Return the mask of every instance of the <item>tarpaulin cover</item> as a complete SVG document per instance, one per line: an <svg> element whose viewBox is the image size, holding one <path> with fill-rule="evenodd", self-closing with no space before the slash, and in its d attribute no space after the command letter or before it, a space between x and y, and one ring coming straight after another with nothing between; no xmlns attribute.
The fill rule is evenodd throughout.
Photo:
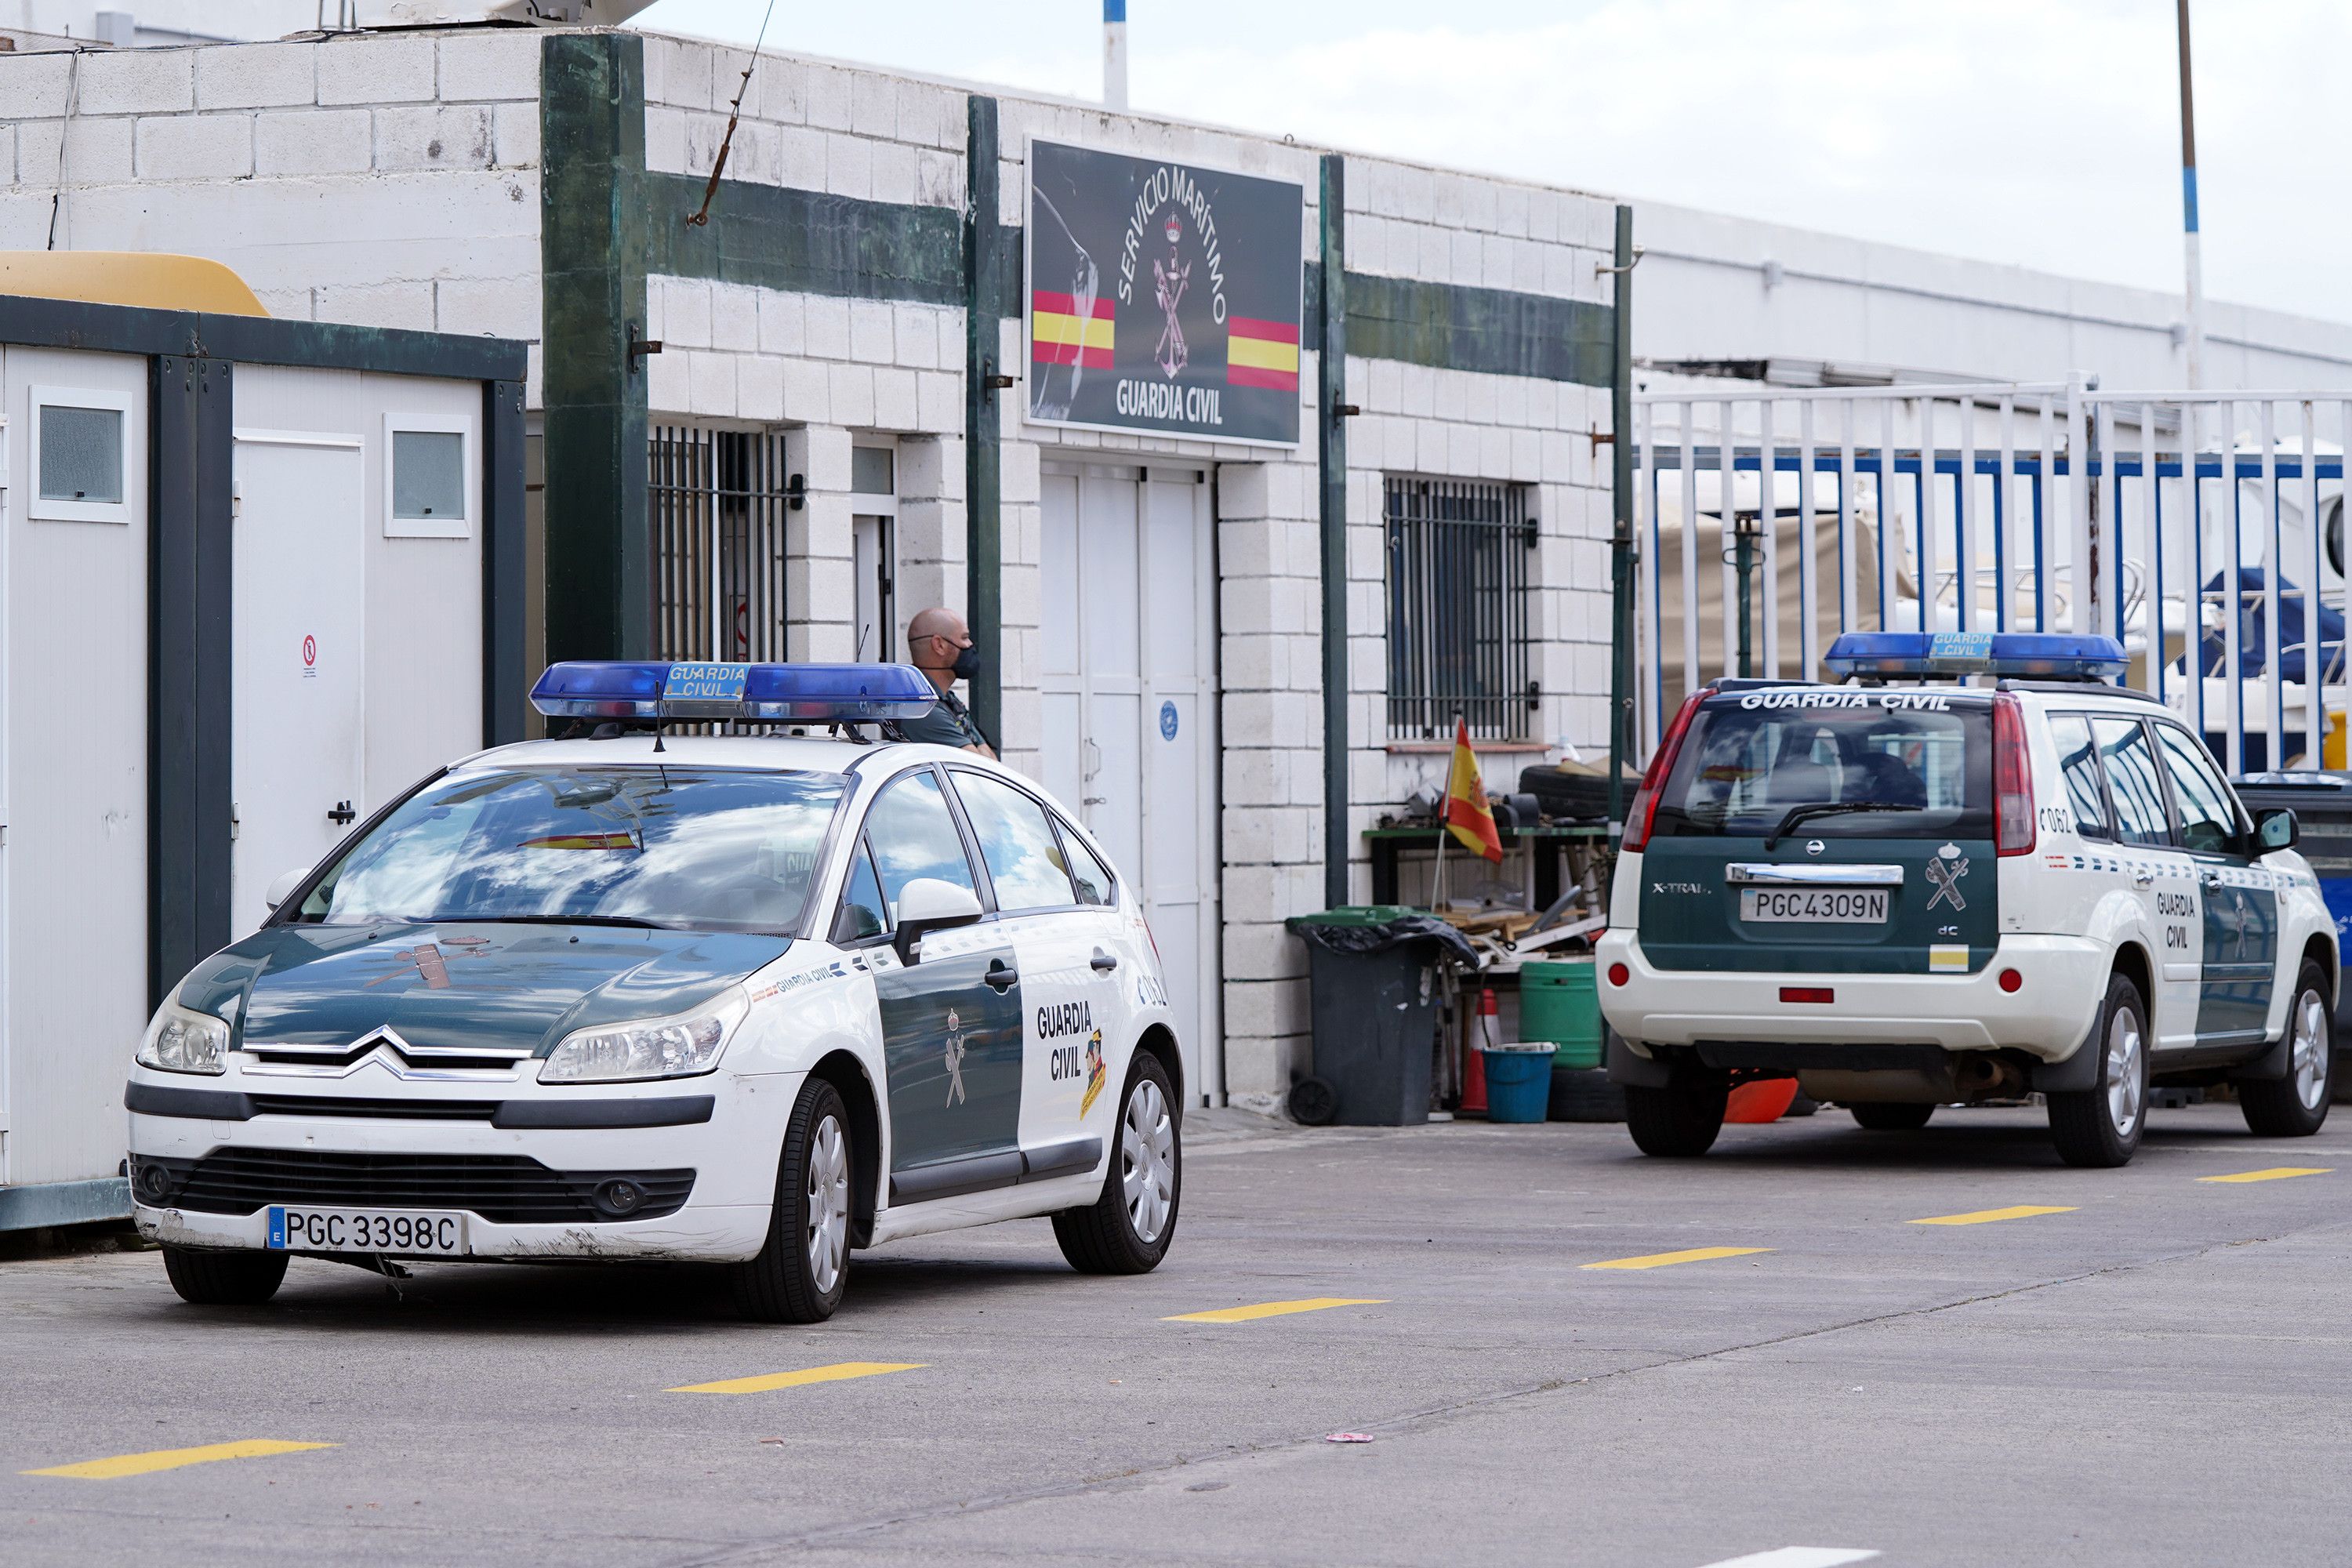
<svg viewBox="0 0 2352 1568"><path fill-rule="evenodd" d="M2265 629L2267 605L2264 570L2248 566L2238 571L2240 603L2238 675L2245 677L2263 674L2267 639ZM2299 682L2305 680L2304 598L2294 581L2281 574L2279 612L2282 679ZM2341 654L2347 626L2343 612L2322 605L2319 626L2319 656L2324 675L2332 675ZM2223 675L2227 654L2224 636L2217 630L2203 635L2200 651L2200 670L2206 676ZM2225 574L2216 573L2204 586L2207 595L2222 594Z"/></svg>

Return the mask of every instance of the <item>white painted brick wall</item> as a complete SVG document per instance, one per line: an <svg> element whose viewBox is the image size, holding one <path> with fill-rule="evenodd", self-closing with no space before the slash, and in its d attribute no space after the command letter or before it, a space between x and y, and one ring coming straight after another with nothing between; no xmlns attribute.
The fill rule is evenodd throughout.
<svg viewBox="0 0 2352 1568"><path fill-rule="evenodd" d="M247 113L226 113L145 118L135 122L135 174L142 180L181 180L203 178L245 178L254 173L254 118Z"/></svg>

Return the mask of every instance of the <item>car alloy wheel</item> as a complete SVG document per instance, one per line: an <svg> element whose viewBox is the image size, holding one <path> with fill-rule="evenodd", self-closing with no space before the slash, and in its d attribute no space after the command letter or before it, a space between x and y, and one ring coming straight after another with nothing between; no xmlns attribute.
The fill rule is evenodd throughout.
<svg viewBox="0 0 2352 1568"><path fill-rule="evenodd" d="M2331 1044L2326 1005L2317 992L2305 991L2297 999L2292 1049L2292 1069L2298 1100L2307 1110L2316 1110L2328 1094Z"/></svg>
<svg viewBox="0 0 2352 1568"><path fill-rule="evenodd" d="M1138 1240L1149 1246L1157 1240L1172 1207L1175 1169L1173 1134L1166 1102L1158 1085L1148 1078L1139 1078L1129 1098L1121 1123L1122 1192L1131 1226Z"/></svg>
<svg viewBox="0 0 2352 1568"><path fill-rule="evenodd" d="M812 1279L820 1293L830 1294L840 1279L845 1261L850 1203L848 1163L845 1140L839 1120L828 1114L821 1121L813 1138L807 1164L805 1249Z"/></svg>
<svg viewBox="0 0 2352 1568"><path fill-rule="evenodd" d="M2106 1040L2106 1103L2109 1119L2119 1137L2129 1139L2139 1117L2144 1089L2142 1061L2145 1047L2141 1027L2133 1009L2114 1008Z"/></svg>

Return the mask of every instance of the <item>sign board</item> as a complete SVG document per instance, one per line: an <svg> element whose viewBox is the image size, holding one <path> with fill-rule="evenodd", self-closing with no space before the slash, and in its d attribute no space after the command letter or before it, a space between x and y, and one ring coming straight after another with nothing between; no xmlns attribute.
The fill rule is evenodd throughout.
<svg viewBox="0 0 2352 1568"><path fill-rule="evenodd" d="M1029 360L1027 417L1036 423L1290 447L1299 442L1303 187L1297 183L1034 140L1028 148L1029 192L1026 240Z"/></svg>

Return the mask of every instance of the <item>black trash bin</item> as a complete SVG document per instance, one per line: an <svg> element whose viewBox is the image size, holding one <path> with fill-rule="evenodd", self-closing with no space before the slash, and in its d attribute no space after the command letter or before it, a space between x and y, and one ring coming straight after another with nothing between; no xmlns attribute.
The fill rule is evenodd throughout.
<svg viewBox="0 0 2352 1568"><path fill-rule="evenodd" d="M2337 773L2311 771L2283 771L2251 773L2231 781L2238 795L2250 812L2283 806L2295 811L2298 831L2297 850L2309 861L2319 882L2319 891L2336 924L2340 943L2352 946L2352 778ZM2352 1010L2340 996L2334 1022L2334 1099L2339 1102L2352 1100Z"/></svg>
<svg viewBox="0 0 2352 1568"><path fill-rule="evenodd" d="M1285 924L1309 946L1312 1005L1313 1074L1293 1085L1288 1102L1292 1116L1307 1124L1399 1125L1424 1122L1429 1114L1436 1031L1444 996L1439 969L1448 963L1475 965L1475 952L1459 931L1423 912L1402 906L1349 906L1290 919Z"/></svg>

